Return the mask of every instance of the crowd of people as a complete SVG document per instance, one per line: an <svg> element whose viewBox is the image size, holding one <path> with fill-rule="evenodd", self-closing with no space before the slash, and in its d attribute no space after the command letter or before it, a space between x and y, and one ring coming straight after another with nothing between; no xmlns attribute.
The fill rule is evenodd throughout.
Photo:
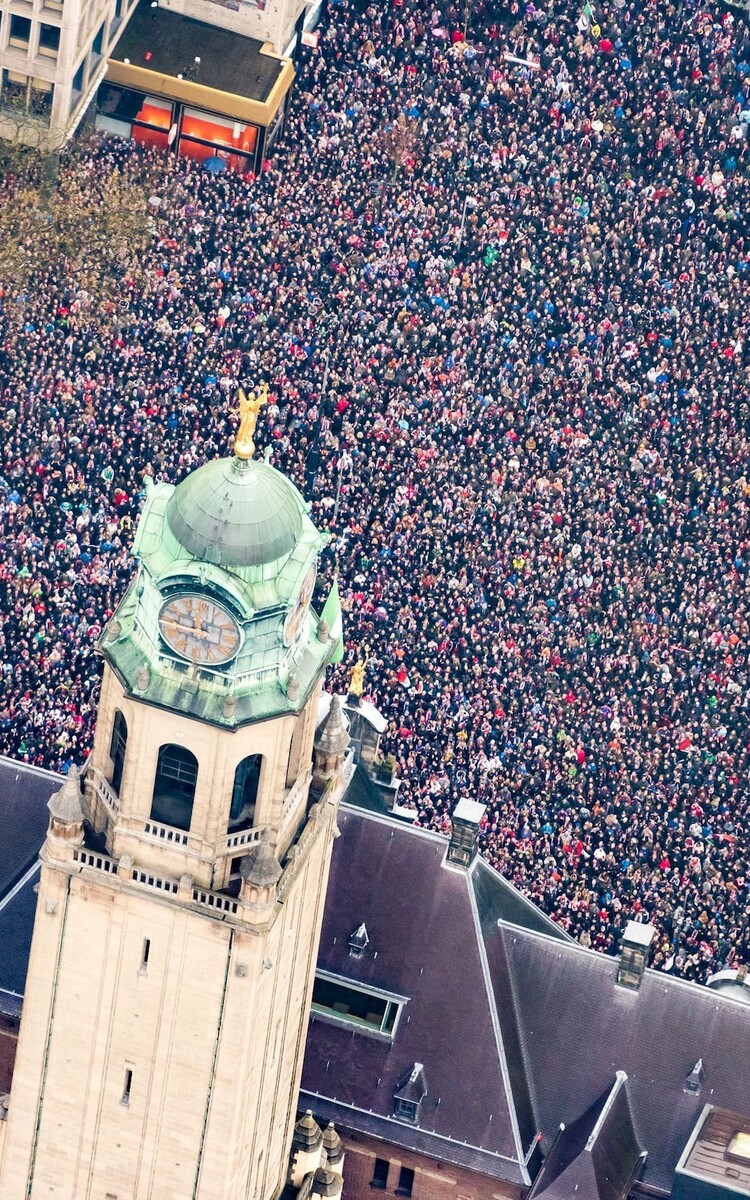
<svg viewBox="0 0 750 1200"><path fill-rule="evenodd" d="M742 17L716 1L623 0L457 5L448 0L331 0L317 49L305 49L284 136L257 179L208 173L177 158L165 163L146 274L123 280L121 303L94 311L55 262L25 295L3 294L0 364L1 752L62 770L89 752L100 672L94 643L133 571L130 547L146 476L174 481L231 446L236 385L270 384L258 441L311 498L317 522L333 532L319 581L322 595L338 565L348 653L331 685L342 689L362 645L368 646L366 692L389 720L384 743L422 824L446 830L457 799L467 794L487 806L481 849L492 863L584 945L614 952L627 918L649 919L658 929L654 965L696 981L750 958L750 597L749 135L750 35ZM134 170L155 151L105 140L70 170Z"/></svg>

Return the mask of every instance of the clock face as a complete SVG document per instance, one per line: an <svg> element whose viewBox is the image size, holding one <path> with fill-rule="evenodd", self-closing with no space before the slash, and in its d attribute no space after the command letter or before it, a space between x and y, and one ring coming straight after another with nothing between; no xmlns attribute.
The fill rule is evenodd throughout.
<svg viewBox="0 0 750 1200"><path fill-rule="evenodd" d="M240 648L240 628L231 614L222 606L208 597L191 594L181 594L168 599L160 609L159 620L160 633L169 647L177 654L197 664L209 666L218 666L231 660Z"/></svg>
<svg viewBox="0 0 750 1200"><path fill-rule="evenodd" d="M298 596L293 607L289 611L285 622L283 635L285 645L289 646L296 640L302 627L314 590L316 575L315 565L312 564L305 576Z"/></svg>

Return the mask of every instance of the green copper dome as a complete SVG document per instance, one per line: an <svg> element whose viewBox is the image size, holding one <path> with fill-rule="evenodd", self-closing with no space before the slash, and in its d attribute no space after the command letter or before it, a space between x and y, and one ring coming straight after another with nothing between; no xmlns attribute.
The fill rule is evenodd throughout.
<svg viewBox="0 0 750 1200"><path fill-rule="evenodd" d="M166 518L169 529L179 544L200 561L227 567L259 566L277 561L289 555L299 541L303 528L304 500L293 484L282 474L264 462L233 457L211 461L191 474L176 487L166 507Z"/></svg>

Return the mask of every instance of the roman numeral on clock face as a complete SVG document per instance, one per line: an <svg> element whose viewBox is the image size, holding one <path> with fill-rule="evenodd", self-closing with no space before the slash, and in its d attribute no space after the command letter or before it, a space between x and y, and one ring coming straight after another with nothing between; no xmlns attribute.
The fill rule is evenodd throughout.
<svg viewBox="0 0 750 1200"><path fill-rule="evenodd" d="M159 617L159 626L162 637L167 645L178 654L194 662L209 665L220 665L231 660L240 648L240 628L230 612L217 602L201 596L181 595L167 600L162 607Z"/></svg>

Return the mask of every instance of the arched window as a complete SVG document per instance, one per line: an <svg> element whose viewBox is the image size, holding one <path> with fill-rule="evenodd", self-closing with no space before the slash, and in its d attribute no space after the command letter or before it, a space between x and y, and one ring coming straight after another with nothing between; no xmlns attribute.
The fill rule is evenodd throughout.
<svg viewBox="0 0 750 1200"><path fill-rule="evenodd" d="M128 733L126 721L121 711L117 710L115 712L109 754L113 764L113 769L111 782L115 791L119 793L122 778Z"/></svg>
<svg viewBox="0 0 750 1200"><path fill-rule="evenodd" d="M229 821L229 830L234 831L250 828L253 824L263 756L257 754L246 757L238 764L235 773Z"/></svg>
<svg viewBox="0 0 750 1200"><path fill-rule="evenodd" d="M158 758L151 810L151 819L186 831L190 828L198 771L198 761L190 751L179 745L167 744L160 748Z"/></svg>

